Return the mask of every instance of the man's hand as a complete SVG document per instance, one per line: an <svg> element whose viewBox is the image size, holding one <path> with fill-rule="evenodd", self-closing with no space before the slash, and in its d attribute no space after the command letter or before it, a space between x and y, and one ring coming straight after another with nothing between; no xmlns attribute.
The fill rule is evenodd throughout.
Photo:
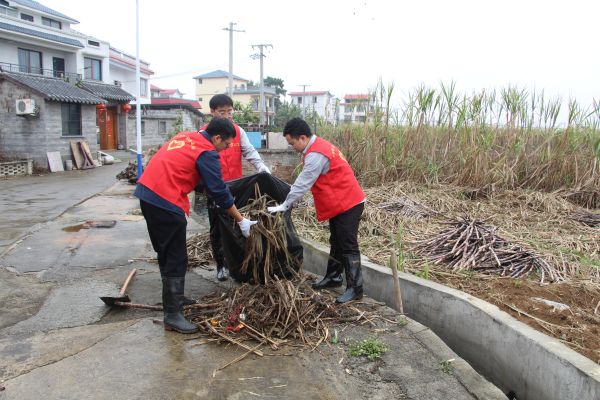
<svg viewBox="0 0 600 400"><path fill-rule="evenodd" d="M257 221L252 221L246 218L243 218L242 220L238 222L238 226L240 227L242 233L245 238L249 238L248 237L250 233L250 229L252 225L257 224Z"/></svg>
<svg viewBox="0 0 600 400"><path fill-rule="evenodd" d="M265 172L269 174L271 174L271 172L269 168L265 165L264 164L258 169L258 173Z"/></svg>
<svg viewBox="0 0 600 400"><path fill-rule="evenodd" d="M277 205L275 206L267 207L267 211L270 213L274 213L283 212L287 211L288 207L284 204Z"/></svg>

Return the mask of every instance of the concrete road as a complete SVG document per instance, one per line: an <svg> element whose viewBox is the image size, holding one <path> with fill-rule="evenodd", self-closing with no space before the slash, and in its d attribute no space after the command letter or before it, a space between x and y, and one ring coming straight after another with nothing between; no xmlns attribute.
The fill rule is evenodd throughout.
<svg viewBox="0 0 600 400"><path fill-rule="evenodd" d="M222 370L217 369L245 352L235 348L163 330L161 312L111 309L99 301L99 296L115 294L132 267L140 269L128 292L135 302L154 304L160 302L160 277L143 219L138 212L138 203L132 196L133 186L116 182L114 177L126 164L78 173L3 180L0 224L10 223L14 235L0 258L0 387L0 400L11 399L253 399L259 397L282 399L503 399L503 395L453 353L425 327L411 321L404 325L392 325L379 329L361 325L350 325L340 332L340 342L325 344L316 351L301 351L297 348L268 351L265 357L251 356ZM233 282L218 283L214 271L198 269L188 273L186 280L186 295L196 298L217 290L227 290ZM390 350L377 362L347 356L349 344L373 335L385 342ZM112 228L80 228L88 220L116 221ZM206 220L188 220L189 233L206 232ZM36 212L23 204L39 197L44 199L36 202ZM381 313L394 313L382 306Z"/></svg>
<svg viewBox="0 0 600 400"><path fill-rule="evenodd" d="M54 219L67 209L114 184L116 174L122 170L126 164L118 163L93 169L68 171L42 175L0 178L0 227L0 256L12 244L30 231L37 229L39 225Z"/></svg>

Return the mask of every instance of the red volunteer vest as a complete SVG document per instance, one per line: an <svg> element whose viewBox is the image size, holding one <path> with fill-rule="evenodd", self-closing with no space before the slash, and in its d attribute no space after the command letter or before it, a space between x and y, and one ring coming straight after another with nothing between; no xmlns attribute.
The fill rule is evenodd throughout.
<svg viewBox="0 0 600 400"><path fill-rule="evenodd" d="M365 195L362 190L355 176L351 167L339 149L324 139L317 137L313 144L307 151L303 158L307 155L313 152L317 152L327 157L330 163L328 172L324 175L320 175L311 189L313 196L318 220L323 221L334 217L350 209L358 204L365 199Z"/></svg>
<svg viewBox="0 0 600 400"><path fill-rule="evenodd" d="M229 145L229 147L219 153L221 167L223 179L224 181L228 181L240 178L242 177L242 161L241 138L241 132L238 125L234 124L236 132L236 136ZM208 125L204 125L200 130L205 130Z"/></svg>
<svg viewBox="0 0 600 400"><path fill-rule="evenodd" d="M187 195L200 183L200 177L196 167L196 160L202 152L215 150L213 144L197 132L180 132L161 147L157 153L152 157L139 182L164 199L182 208L187 215L189 215L190 204Z"/></svg>

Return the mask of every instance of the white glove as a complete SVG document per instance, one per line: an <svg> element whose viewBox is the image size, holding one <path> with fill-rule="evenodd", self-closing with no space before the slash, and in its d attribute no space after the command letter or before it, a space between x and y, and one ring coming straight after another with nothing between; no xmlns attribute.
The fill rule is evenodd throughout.
<svg viewBox="0 0 600 400"><path fill-rule="evenodd" d="M288 207L287 207L284 202L283 204L279 204L281 205L267 207L267 211L270 213L274 213L283 212L287 211Z"/></svg>
<svg viewBox="0 0 600 400"><path fill-rule="evenodd" d="M245 238L248 238L250 231L251 226L258 223L258 221L252 221L246 218L243 218L242 220L238 222L238 226L240 227L242 233Z"/></svg>
<svg viewBox="0 0 600 400"><path fill-rule="evenodd" d="M269 174L271 174L271 172L269 168L265 165L264 164L258 169L258 173L265 172Z"/></svg>

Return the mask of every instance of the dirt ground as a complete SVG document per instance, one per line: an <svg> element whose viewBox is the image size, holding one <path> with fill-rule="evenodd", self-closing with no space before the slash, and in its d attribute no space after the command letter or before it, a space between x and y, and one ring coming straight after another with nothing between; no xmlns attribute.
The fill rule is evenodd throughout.
<svg viewBox="0 0 600 400"><path fill-rule="evenodd" d="M367 202L360 227L359 238L362 254L381 265L388 265L392 248L400 255L399 264L400 269L463 291L494 304L533 328L558 339L574 350L600 364L600 227L586 226L572 217L580 212L600 215L600 210L584 209L568 201L568 194L517 190L479 190L448 185L416 185L406 182L394 182L386 185L366 189ZM523 279L515 279L493 275L484 275L470 270L452 271L446 265L426 263L424 255L414 251L415 245L445 230L445 223L469 216L497 228L500 236L536 254L564 277L565 281L557 283L540 282L540 276L534 273ZM301 236L328 244L329 234L327 225L316 222L310 198L294 212L294 222ZM569 309L559 310L535 298L543 299L567 305Z"/></svg>
<svg viewBox="0 0 600 400"><path fill-rule="evenodd" d="M450 287L458 289L496 305L516 318L532 327L558 339L569 347L600 364L600 317L597 306L600 301L600 290L599 285L576 281L547 285L540 285L537 281L506 278L493 278L486 276L477 276L465 277L444 275L433 272L433 280ZM568 309L560 309L536 299L544 299L563 304L568 305Z"/></svg>

